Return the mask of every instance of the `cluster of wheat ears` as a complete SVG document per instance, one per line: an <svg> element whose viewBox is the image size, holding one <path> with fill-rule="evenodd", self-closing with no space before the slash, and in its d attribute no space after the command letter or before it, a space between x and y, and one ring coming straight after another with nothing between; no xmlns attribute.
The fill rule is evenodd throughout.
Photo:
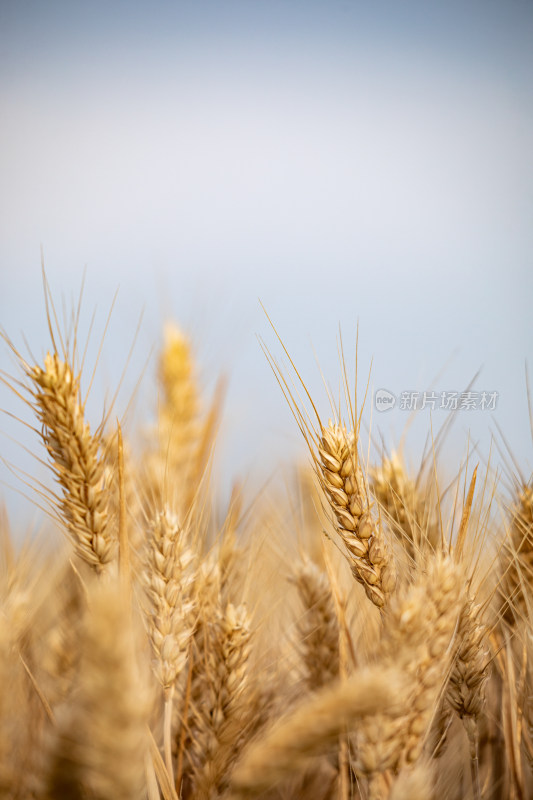
<svg viewBox="0 0 533 800"><path fill-rule="evenodd" d="M54 479L39 492L59 534L53 550L14 546L6 517L1 519L0 710L0 795L7 798L114 800L287 798L334 799L525 798L533 796L533 487L531 481L510 473L507 480L481 479L472 458L463 457L454 479L441 478L436 440L417 471L410 473L400 453L385 453L371 464L361 432L361 411L341 359L344 400L322 418L289 360L292 379L267 355L310 451L310 465L295 470L285 492L246 499L237 487L222 514L212 496L212 453L219 421L220 395L204 405L190 343L176 328L168 328L158 361L157 421L135 433L107 412L97 428L88 422L77 338L77 320L59 327L48 304L51 341L41 364L23 357L4 333L19 373L4 378L35 416L35 444Z"/></svg>

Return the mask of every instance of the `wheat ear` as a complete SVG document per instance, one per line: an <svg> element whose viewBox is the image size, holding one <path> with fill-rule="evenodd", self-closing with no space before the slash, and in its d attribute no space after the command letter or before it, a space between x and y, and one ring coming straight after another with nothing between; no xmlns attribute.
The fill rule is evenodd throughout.
<svg viewBox="0 0 533 800"><path fill-rule="evenodd" d="M382 608L396 585L396 572L391 553L387 545L379 522L374 519L368 499L367 487L359 462L357 450L357 439L354 433L348 434L345 427L330 421L328 427L322 429L318 450L321 482L335 517L336 530L343 540L354 577L362 584L368 597L377 607Z"/></svg>
<svg viewBox="0 0 533 800"><path fill-rule="evenodd" d="M502 613L507 622L512 625L517 614L527 615L531 606L533 594L533 531L533 484L523 485L518 497L512 516L510 530L510 541L505 546L502 557L502 572L503 602Z"/></svg>
<svg viewBox="0 0 533 800"><path fill-rule="evenodd" d="M154 666L156 675L163 689L167 692L173 687L186 662L189 642L194 627L193 612L194 604L191 597L191 589L194 578L194 574L191 568L194 556L186 541L186 536L175 515L167 509L156 514L150 527L145 574L149 604L148 611L149 633L155 657Z"/></svg>
<svg viewBox="0 0 533 800"><path fill-rule="evenodd" d="M489 675L490 653L488 646L488 630L481 620L481 605L474 605L473 599L469 597L463 605L459 618L458 633L458 648L447 688L446 699L451 707L462 720L469 740L472 778L476 798L481 797L479 785L479 742L478 721L485 702L485 687Z"/></svg>
<svg viewBox="0 0 533 800"><path fill-rule="evenodd" d="M399 455L394 452L390 458L384 458L380 466L370 470L370 484L373 495L392 523L391 527L413 560L420 550L429 549L434 552L439 544L440 538L438 526L429 511L427 499L421 494L415 483L409 476Z"/></svg>
<svg viewBox="0 0 533 800"><path fill-rule="evenodd" d="M305 613L298 621L299 647L301 651L305 680L308 688L313 691L339 677L339 627L331 587L327 577L312 561L306 561L297 569L294 581Z"/></svg>
<svg viewBox="0 0 533 800"><path fill-rule="evenodd" d="M164 692L164 746L166 765L169 775L173 776L173 764L171 751L173 698L176 680L184 668L194 625L193 613L194 605L191 596L191 588L194 577L191 567L193 559L192 551L187 547L185 534L174 515L167 508L155 516L150 529L145 572L149 605L147 609L149 634L154 654L154 670Z"/></svg>
<svg viewBox="0 0 533 800"><path fill-rule="evenodd" d="M248 667L251 633L248 612L244 606L235 607L229 603L225 610L212 622L209 637L209 649L205 656L204 694L201 704L194 709L195 723L192 745L192 758L194 766L194 784L193 797L197 800L208 800L212 797L218 797L224 787L224 782L245 741L249 684Z"/></svg>
<svg viewBox="0 0 533 800"><path fill-rule="evenodd" d="M96 800L141 800L144 796L144 760L147 753L146 735L148 716L147 696L135 660L134 639L132 629L131 610L116 585L97 586L90 598L90 603L81 638L80 670L77 689L71 696L68 704L58 716L56 734L51 744L44 777L45 788L43 795L48 798L79 798L90 796Z"/></svg>
<svg viewBox="0 0 533 800"><path fill-rule="evenodd" d="M110 519L109 510L110 494L104 480L105 463L100 453L102 438L99 430L93 435L84 417L84 407L80 398L80 377L75 375L70 365L56 354L47 353L43 368L36 366L27 368L27 372L33 383L34 408L42 425L41 436L51 458L51 465L56 479L62 489L62 496L59 501L59 510L78 555L100 574L115 557L117 545L116 533Z"/></svg>
<svg viewBox="0 0 533 800"><path fill-rule="evenodd" d="M207 413L202 413L199 386L190 342L177 326L169 323L165 326L163 347L160 354L158 364L159 406L158 411L158 429L154 436L156 447L149 445L144 470L148 498L151 505L160 506L169 501L181 515L188 512L197 496L210 456L218 418L220 391L216 394L214 402Z"/></svg>
<svg viewBox="0 0 533 800"><path fill-rule="evenodd" d="M389 769L397 770L404 764L412 764L419 758L439 694L444 684L452 659L452 643L460 610L460 591L462 574L449 556L438 556L431 560L415 584L407 588L391 602L384 619L381 652L383 664L396 664L402 667L409 682L404 697L405 712L403 718L390 719L378 716L366 721L361 733L355 764L358 771L371 776Z"/></svg>
<svg viewBox="0 0 533 800"><path fill-rule="evenodd" d="M461 719L470 718L477 720L482 710L485 698L485 685L489 675L488 667L490 660L490 652L488 646L488 629L481 619L482 606L474 603L473 598L468 598L460 613L457 637L459 644L446 695L450 704Z"/></svg>

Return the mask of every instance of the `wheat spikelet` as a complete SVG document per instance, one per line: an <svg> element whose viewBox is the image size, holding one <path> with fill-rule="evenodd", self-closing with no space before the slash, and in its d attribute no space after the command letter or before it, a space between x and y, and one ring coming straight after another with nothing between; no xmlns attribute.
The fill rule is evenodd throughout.
<svg viewBox="0 0 533 800"><path fill-rule="evenodd" d="M355 434L348 434L345 427L330 422L327 428L323 428L318 450L321 470L321 482L335 516L336 528L342 539L346 548L353 575L362 584L369 599L380 608L384 606L387 598L396 586L396 572L391 553L385 541L380 524L375 521L372 515L363 474L359 464Z"/></svg>
<svg viewBox="0 0 533 800"><path fill-rule="evenodd" d="M146 753L147 697L135 659L131 622L131 612L116 586L99 586L92 594L82 634L80 674L78 688L58 717L55 737L51 745L43 777L43 796L47 798L80 798L89 796L98 800L132 800L144 798L144 761Z"/></svg>
<svg viewBox="0 0 533 800"><path fill-rule="evenodd" d="M103 452L105 464L104 479L106 484L109 488L109 511L112 519L116 521L120 519L121 492L126 512L123 522L125 526L129 543L130 557L133 561L135 570L141 569L140 560L145 540L144 527L145 518L139 494L137 467L131 443L116 430L103 436ZM120 485L119 468L119 442L121 442L122 460L122 489Z"/></svg>
<svg viewBox="0 0 533 800"><path fill-rule="evenodd" d="M45 359L44 368L37 366L26 368L33 385L34 408L42 425L42 437L51 459L51 465L56 479L62 489L62 496L59 501L59 510L78 555L100 574L114 558L116 551L116 534L108 512L109 493L104 481L105 464L99 453L101 442L101 432L91 434L89 426L84 417L84 409L80 399L79 377L74 374L71 366L57 355L48 353Z"/></svg>
<svg viewBox="0 0 533 800"><path fill-rule="evenodd" d="M339 628L331 588L327 577L312 561L305 561L298 569L294 579L305 613L298 622L299 643L302 654L305 680L308 688L313 691L339 677Z"/></svg>
<svg viewBox="0 0 533 800"><path fill-rule="evenodd" d="M173 480L188 480L195 448L200 432L199 409L199 399L189 342L175 325L167 325L165 329L165 343L159 359L158 373L161 396L159 423L163 446L168 449L168 466Z"/></svg>
<svg viewBox="0 0 533 800"><path fill-rule="evenodd" d="M176 325L168 323L165 327L164 335L165 343L159 359L158 370L159 381L162 393L162 414L169 417L169 423L174 416L178 417L178 424L185 428L192 425L198 413L199 404L194 375L194 366L189 342ZM181 435L186 438L185 431L180 431Z"/></svg>

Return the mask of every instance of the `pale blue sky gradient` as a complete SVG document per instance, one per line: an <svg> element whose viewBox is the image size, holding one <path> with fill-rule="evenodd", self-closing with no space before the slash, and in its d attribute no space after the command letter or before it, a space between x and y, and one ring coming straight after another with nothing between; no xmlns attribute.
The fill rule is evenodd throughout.
<svg viewBox="0 0 533 800"><path fill-rule="evenodd" d="M335 338L340 324L348 351L353 355L355 326L359 320L361 369L366 372L373 357L372 384L397 393L410 389L462 390L481 367L476 387L501 393L496 413L458 414L447 455L451 469L463 454L468 430L486 458L495 420L505 432L526 475L531 469L533 451L527 411L524 366L532 345L531 304L533 297L533 8L529 2L233 2L68 3L4 2L0 5L0 323L19 345L22 330L38 356L47 346L40 278L40 245L55 297L77 295L86 264L85 309L98 308L97 331L101 331L113 293L121 287L94 395L96 422L99 388L120 371L142 308L144 321L118 410L122 410L166 317L174 317L194 336L207 387L221 370L229 372L230 384L221 456L225 474L263 480L280 458L303 452L298 434L255 336L280 353L259 303L261 299L327 415L315 355L331 385L339 379ZM33 471L32 464L8 435L32 447L33 439L4 416L0 424L3 457ZM374 414L372 427L397 441L407 418L403 411ZM430 423L425 411L412 429L409 451L415 464ZM150 408L152 363L140 395L140 409ZM0 386L0 407L20 414L20 405ZM0 368L12 369L7 349L0 347ZM11 490L4 489L8 505L17 503ZM0 466L0 479L15 482Z"/></svg>

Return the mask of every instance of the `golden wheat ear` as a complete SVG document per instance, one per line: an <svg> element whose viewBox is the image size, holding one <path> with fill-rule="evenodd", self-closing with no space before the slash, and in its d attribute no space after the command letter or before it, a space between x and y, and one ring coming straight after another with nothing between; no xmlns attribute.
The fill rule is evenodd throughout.
<svg viewBox="0 0 533 800"><path fill-rule="evenodd" d="M40 660L45 632L46 607L51 598L53 587L47 580L55 573L52 561L34 546L29 545L8 559L0 569L0 795L7 797L24 797L32 795L39 753L53 725L53 713L42 664Z"/></svg>
<svg viewBox="0 0 533 800"><path fill-rule="evenodd" d="M224 391L222 381L217 387L211 407L205 412L202 407L200 388L191 341L175 324L167 323L164 332L164 343L159 356L157 372L159 395L157 430L152 433L147 444L142 470L146 497L150 507L160 507L168 503L182 516L188 513L198 499L213 449Z"/></svg>
<svg viewBox="0 0 533 800"><path fill-rule="evenodd" d="M515 624L515 620L529 616L530 611L533 606L533 483L521 485L517 493L509 525L509 534L502 550L500 592L502 603L501 613L504 619L511 627Z"/></svg>
<svg viewBox="0 0 533 800"><path fill-rule="evenodd" d="M431 558L415 583L394 597L384 616L382 641L379 654L381 663L395 665L403 670L406 680L403 699L404 714L392 719L382 716L367 720L358 734L354 766L358 774L369 776L371 783L379 778L379 774L414 764L420 757L438 701L448 676L453 654L451 647L461 606L462 572L449 556L439 556Z"/></svg>
<svg viewBox="0 0 533 800"><path fill-rule="evenodd" d="M439 527L431 506L430 487L427 487L425 492L421 492L417 484L410 476L400 455L394 451L390 458L384 457L380 465L372 468L369 473L371 491L378 503L393 532L400 541L412 561L427 549L434 551L438 549L440 542Z"/></svg>
<svg viewBox="0 0 533 800"><path fill-rule="evenodd" d="M117 550L117 531L109 512L111 494L105 480L105 462L102 456L102 434L100 429L92 434L84 416L84 409L80 394L80 376L75 374L70 364L60 359L57 353L48 353L43 366L28 367L27 374L32 386L33 407L41 425L41 436L50 457L50 465L62 493L58 500L60 517L68 532L78 555L100 575L115 558Z"/></svg>
<svg viewBox="0 0 533 800"><path fill-rule="evenodd" d="M164 695L164 712L163 739L166 769L172 781L174 774L172 747L173 734L172 725L175 687L186 666L190 643L195 623L195 605L192 593L192 588L195 576L193 567L194 555L189 545L187 533L178 522L178 518L167 507L155 514L150 525L146 552L145 577L147 602L145 608L149 636L154 654L154 671Z"/></svg>
<svg viewBox="0 0 533 800"><path fill-rule="evenodd" d="M339 641L340 631L331 587L327 576L312 561L306 561L299 566L293 579L298 591L304 613L298 621L299 647L302 656L303 674L308 689L313 691L331 682L339 677Z"/></svg>
<svg viewBox="0 0 533 800"><path fill-rule="evenodd" d="M397 585L397 571L392 551L385 538L380 519L375 516L369 498L368 482L359 452L359 437L362 411L357 408L357 392L351 393L341 339L340 346L340 356L346 404L349 411L350 431L343 422L340 410L331 403L335 419L324 426L317 409L305 384L280 337L272 326L311 407L314 420L300 400L298 394L267 349L263 348L280 386L309 448L317 476L327 500L334 527L343 542L347 559L354 577L362 586L369 600L378 608L383 608ZM357 385L357 363L355 380Z"/></svg>
<svg viewBox="0 0 533 800"><path fill-rule="evenodd" d="M51 741L43 777L44 790L42 796L48 798L78 798L90 796L98 800L141 800L145 797L144 766L148 750L147 729L149 706L145 683L137 660L131 610L118 583L92 585L81 637L80 667L77 688L57 718L56 733Z"/></svg>
<svg viewBox="0 0 533 800"><path fill-rule="evenodd" d="M193 768L193 797L203 800L219 796L227 786L228 775L244 744L249 730L248 705L251 699L249 665L251 634L251 625L248 612L244 605L236 607L230 603L224 608L219 609L217 616L211 621L208 637L208 649L205 653L203 680L203 690L200 695L195 691L197 700L193 712L195 722L191 740L191 753Z"/></svg>
<svg viewBox="0 0 533 800"><path fill-rule="evenodd" d="M348 433L344 426L330 422L327 428L322 428L316 459L319 464L321 483L335 517L335 526L345 546L353 575L363 587L368 597L378 608L382 608L395 588L397 579L392 553L385 540L380 521L374 517L368 498L368 490L357 451L357 437L355 432Z"/></svg>

